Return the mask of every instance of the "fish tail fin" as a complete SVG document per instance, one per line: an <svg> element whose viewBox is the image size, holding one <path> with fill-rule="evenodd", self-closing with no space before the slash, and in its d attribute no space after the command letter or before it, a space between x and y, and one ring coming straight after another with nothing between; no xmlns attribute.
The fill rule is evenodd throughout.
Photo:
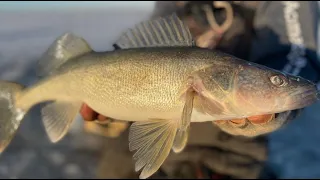
<svg viewBox="0 0 320 180"><path fill-rule="evenodd" d="M24 88L24 86L13 82L5 81L0 81L0 153L2 153L10 143L17 131L25 114L25 112L15 106L15 102L16 96L20 94Z"/></svg>
<svg viewBox="0 0 320 180"><path fill-rule="evenodd" d="M63 64L70 60L74 59L78 57L93 51L89 44L82 38L75 35L71 33L66 33L56 39L50 46L47 51L43 54L39 61L38 60L37 75L40 77L46 76L51 74L58 68Z"/></svg>

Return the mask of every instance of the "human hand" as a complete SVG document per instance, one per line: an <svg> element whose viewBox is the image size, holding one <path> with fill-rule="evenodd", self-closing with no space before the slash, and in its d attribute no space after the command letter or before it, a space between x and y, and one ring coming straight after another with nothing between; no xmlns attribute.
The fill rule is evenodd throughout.
<svg viewBox="0 0 320 180"><path fill-rule="evenodd" d="M102 115L98 113L91 108L86 104L83 104L80 110L80 114L83 118L85 122L84 127L85 131L106 137L117 137L121 135L121 133L125 131L129 125L129 122L121 121L116 121L113 119Z"/></svg>
<svg viewBox="0 0 320 180"><path fill-rule="evenodd" d="M242 136L253 137L273 132L279 129L284 125L290 121L296 118L298 115L302 110L303 109L299 109L297 110L284 112L279 114L274 114L264 115L254 116L246 118L230 120L223 120L213 121L213 124L217 126L223 131L229 134L234 135L238 135Z"/></svg>
<svg viewBox="0 0 320 180"><path fill-rule="evenodd" d="M284 113L278 114L273 114L254 116L246 118L241 119L225 120L219 120L213 121L213 124L218 127L223 131L229 134L234 135L238 135L243 136L252 137L272 132L277 130L283 126L287 122L295 118L297 114L300 110L296 111L289 111ZM115 120L107 117L96 112L86 104L83 104L81 108L80 113L84 120L88 122L95 122L99 124L103 124L106 125L111 123L115 123ZM122 132L125 129L123 128L117 130Z"/></svg>
<svg viewBox="0 0 320 180"><path fill-rule="evenodd" d="M100 114L96 112L86 104L83 104L80 110L80 113L84 120L87 121L95 121L99 123L104 124L112 120L108 118L107 117Z"/></svg>

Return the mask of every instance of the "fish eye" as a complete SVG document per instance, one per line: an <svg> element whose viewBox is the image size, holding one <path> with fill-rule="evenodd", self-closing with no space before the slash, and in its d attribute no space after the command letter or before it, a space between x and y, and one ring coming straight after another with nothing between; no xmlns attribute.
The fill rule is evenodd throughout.
<svg viewBox="0 0 320 180"><path fill-rule="evenodd" d="M270 76L270 81L275 85L279 87L281 87L287 85L287 80L284 76L280 75L275 75L271 77Z"/></svg>

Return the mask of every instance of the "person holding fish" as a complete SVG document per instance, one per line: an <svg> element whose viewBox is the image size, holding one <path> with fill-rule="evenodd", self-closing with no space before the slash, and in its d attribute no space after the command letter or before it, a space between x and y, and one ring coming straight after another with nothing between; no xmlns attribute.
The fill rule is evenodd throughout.
<svg viewBox="0 0 320 180"><path fill-rule="evenodd" d="M213 122L228 133L249 136L255 136L273 131L281 126L294 110L301 109L315 103L318 99L318 89L312 79L291 74L263 65L253 62L257 59L261 60L266 54L257 54L248 61L241 59L229 54L203 47L194 36L183 17L176 13L171 14L138 23L135 27L124 32L115 43L118 48L113 51L103 52L95 52L86 40L72 33L66 33L57 38L39 60L38 75L42 77L40 81L29 88L13 82L0 81L0 129L0 137L1 151L5 149L14 136L24 117L33 106L45 102L41 110L44 127L49 138L54 143L60 141L66 134L79 111L86 120L98 119L100 123L109 118L132 123L129 130L129 149L136 152L133 156L136 172L141 170L140 179L148 178L157 172L171 151L178 153L182 152L188 144L189 133L193 123ZM257 130L257 126L250 126L244 131L234 131L234 128L225 125L225 121L241 125L248 121L268 127ZM266 37L258 33L262 39Z"/></svg>
<svg viewBox="0 0 320 180"><path fill-rule="evenodd" d="M252 40L253 44L251 48L251 54L246 58L253 62L257 62L273 68L304 77L315 82L319 80L317 70L318 66L312 66L312 64L319 64L316 57L316 49L307 50L308 54L308 59L301 54L297 53L302 50L294 45L283 45L276 41L271 40L278 37L277 31L288 31L290 36L290 31L286 29L290 26L289 14L283 14L287 24L283 24L283 26L273 27L269 19L264 17L271 17L266 10L260 9L263 5L267 6L280 8L279 4L275 3L261 2L256 11L254 28L256 28L257 35ZM275 131L280 128L290 120L294 119L303 108L294 108L293 110L277 113L261 114L242 118L219 120L213 121L213 124L217 126L227 133L234 135L240 135L250 137L254 137ZM194 17L201 15L194 13L188 16L187 15L181 16L183 18L190 29L193 36L199 47L214 49L219 49L219 45L216 44L218 40L217 35L219 31L223 33L229 29L230 29L231 23L227 22L218 29L210 25L215 24L209 21L209 28L198 29L200 23L202 26L200 19L204 17ZM117 121L100 114L96 112L86 104L83 104L80 112L85 121L94 121L100 124L110 123ZM284 2L281 4L284 8L286 13L295 13L293 9L298 7L297 3L293 2ZM272 82L281 86L286 83L287 79L282 76L269 80ZM316 48L316 41L307 37L309 42ZM191 1L188 5L199 6L200 2ZM292 43L292 37L289 36L288 43L288 44ZM267 102L261 98L261 103L265 103ZM211 14L207 13L205 17L210 17ZM271 61L270 59L269 54L273 54ZM227 11L229 6L225 4ZM243 101L248 101L244 97ZM205 8L203 12L207 12ZM222 2L220 6L224 5ZM226 21L229 20L227 16ZM265 26L264 28L258 28ZM306 64L303 66L300 64ZM289 12L290 10L294 12Z"/></svg>
<svg viewBox="0 0 320 180"><path fill-rule="evenodd" d="M292 72L296 75L300 75L314 81L318 81L318 74L315 67L309 67L317 63L315 50L310 52L311 62L306 64L306 66L302 67L298 64L301 64L303 60L308 61L304 56L302 60L299 56L292 57L293 51L286 54L281 52L282 56L276 58L280 60L269 61L263 57L274 51L276 54L278 50L275 48L270 49L262 48L261 47L265 47L271 41L262 41L261 38L266 39L272 37L276 38L277 34L272 34L272 29L263 29L270 32L268 36L261 33L256 36L253 40L252 51L250 61L257 62L260 64L264 64L270 67L275 66L275 69L281 69L280 65L284 71ZM219 121L213 121L214 123L230 133L247 136L256 136L274 131L282 126L275 120L276 112L271 114L262 114L254 116L238 119L223 120ZM200 29L194 29L200 24L199 20L196 25L189 24L188 28L193 28L193 35L201 46L205 48L209 47L213 50L212 43L204 42L210 40L211 38L215 38L214 35L206 35L218 31L211 27L207 32ZM94 121L102 124L114 121L114 120L107 117L96 112L86 104L83 104L80 111L81 115L85 121ZM229 123L242 126L249 122L253 125L252 127L244 129L240 134L235 132L237 128L232 126L230 129L224 129L223 124L227 124ZM229 29L231 25L230 21L232 22L231 18L227 17L224 24L229 27L224 27L220 26L222 32L227 31L222 28ZM189 5L200 6L209 2L204 2L190 1ZM269 130L262 130L258 131L255 129L261 126L254 126L260 124L263 124ZM262 18L264 11L257 10L258 13L255 18L260 19ZM192 15L183 17L186 19L195 16L200 16L197 14L192 14ZM315 47L315 40L309 40ZM171 8L172 13L178 10L174 8ZM287 46L286 49L294 49L294 47ZM288 3L284 2L284 5L289 4L286 6L290 7L290 2ZM178 3L185 5L184 0ZM257 22L256 28L261 25ZM159 16L159 13L155 15L155 17ZM273 43L277 46L277 41ZM213 16L211 14L205 17ZM296 110L290 113L296 113ZM262 5L267 3L259 3ZM291 6L295 6L293 2ZM282 29L286 27L278 27ZM263 32L261 30L256 32ZM197 17L193 17L193 20ZM219 47L215 48L219 50ZM283 81L280 78L279 81ZM279 44L278 46L283 46ZM216 23L214 22L210 24Z"/></svg>
<svg viewBox="0 0 320 180"><path fill-rule="evenodd" d="M198 28L205 26L200 22L201 18L206 18L198 15L200 13L193 13L193 14L185 17L185 19L189 18L189 27L193 29L193 36L198 36L197 41L204 47L221 49L242 58L250 59L277 69L282 69L291 72L295 71L295 74L301 75L316 82L318 79L318 74L315 68L310 66L315 61L316 63L316 44L313 38L305 34L302 35L307 36L309 42L313 44L314 50L309 52L309 57L313 58L304 61L309 61L306 67L301 67L301 61L303 62L299 56L293 57L289 60L285 54L294 54L294 51L290 52L290 46L285 46L275 43L274 46L266 46L264 42L268 43L270 37L276 38L277 34L271 34L267 35L261 34L253 39L254 44L252 47L251 58L245 56L251 52L247 52L248 47L241 41L243 45L239 45L234 48L234 43L229 40L226 44L227 48L221 48L221 45L216 45L216 37L217 31L213 31L213 28L208 28L207 32L205 28ZM240 119L217 121L213 121L214 124L222 130L232 135L255 136L261 135L275 131L282 127L287 122L294 119L302 109L291 111L290 114L279 123L276 118L277 114L271 114L254 116ZM84 103L81 109L81 114L86 121L91 122L95 120L100 124L107 124L115 121L102 115L97 113L85 104ZM155 10L154 17L163 16L161 15L169 14L168 11L174 12L178 10L172 3L162 2L158 2L160 7ZM279 51L277 47L285 47L288 53L281 53L282 55L277 57L278 60L264 60L264 57L268 57L268 54ZM264 16L272 18L274 15L270 14L266 15L265 12L257 8L256 22L259 24L260 19L264 19ZM195 9L201 4L196 1L191 1L188 5ZM295 7L297 3L284 3L284 9L288 9L290 7ZM241 29L238 23L233 23L237 29ZM229 26L227 33L232 34L231 28ZM271 3L270 8L279 4L275 3ZM283 26L277 27L285 31L284 23ZM300 12L305 15L303 12L308 10L305 9L301 9ZM186 10L184 2L183 6L182 10ZM261 25L273 22L267 22L263 23L261 21ZM268 4L267 2L263 2L260 4ZM306 2L302 2L303 6ZM248 37L244 42L248 41ZM241 21L241 23L246 24L246 23ZM251 12L248 9L247 12ZM164 13L160 11L166 11ZM123 129L117 131L123 131ZM288 20L283 22L288 22Z"/></svg>

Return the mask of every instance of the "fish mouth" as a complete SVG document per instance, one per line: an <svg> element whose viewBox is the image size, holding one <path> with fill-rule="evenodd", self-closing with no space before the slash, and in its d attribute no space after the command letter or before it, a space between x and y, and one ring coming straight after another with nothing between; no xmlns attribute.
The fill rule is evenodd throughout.
<svg viewBox="0 0 320 180"><path fill-rule="evenodd" d="M309 86L309 87L294 93L295 94L289 94L290 98L289 96L290 99L286 104L285 106L288 107L289 110L293 110L303 108L313 104L314 103L320 99L320 91L318 91L316 86Z"/></svg>
<svg viewBox="0 0 320 180"><path fill-rule="evenodd" d="M293 120L297 117L299 116L302 111L302 109L294 109L296 110L292 110L276 113L275 114L274 119L280 122L283 122L283 124L286 124Z"/></svg>
<svg viewBox="0 0 320 180"><path fill-rule="evenodd" d="M284 107L282 111L274 112L275 116L274 115L274 119L280 122L287 123L293 120L298 116L299 116L303 109L304 108L310 105L311 105L317 101L320 100L320 92L315 85L311 85L304 88L294 89L296 90L291 91L291 93L287 94L288 100L285 104L282 104L283 108Z"/></svg>

